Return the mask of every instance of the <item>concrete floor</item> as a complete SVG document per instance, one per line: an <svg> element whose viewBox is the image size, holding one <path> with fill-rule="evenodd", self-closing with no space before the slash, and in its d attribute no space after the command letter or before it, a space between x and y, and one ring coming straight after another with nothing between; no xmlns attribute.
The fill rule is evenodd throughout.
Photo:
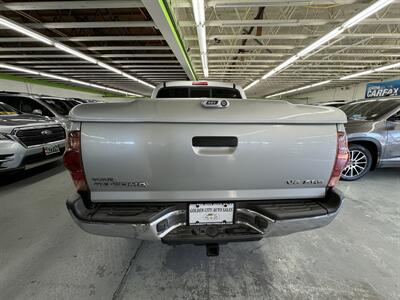
<svg viewBox="0 0 400 300"><path fill-rule="evenodd" d="M89 235L78 228L69 217L64 204L66 196L74 189L69 177L60 164L32 171L22 176L1 178L0 189L0 299L233 299L400 299L400 293L400 169L379 170L359 181L351 183L341 182L340 187L348 197L338 218L327 227L318 230L255 242L222 246L220 257L206 258L204 247L188 246L171 247L162 244Z"/></svg>

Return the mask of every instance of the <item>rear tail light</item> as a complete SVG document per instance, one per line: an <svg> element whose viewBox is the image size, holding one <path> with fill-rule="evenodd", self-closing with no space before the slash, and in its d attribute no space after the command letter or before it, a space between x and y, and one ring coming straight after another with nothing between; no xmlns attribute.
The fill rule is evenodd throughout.
<svg viewBox="0 0 400 300"><path fill-rule="evenodd" d="M335 163L333 169L328 185L328 187L333 187L337 184L340 179L342 171L346 166L349 160L349 152L347 138L346 133L343 126L343 128L338 129L337 136L337 147Z"/></svg>
<svg viewBox="0 0 400 300"><path fill-rule="evenodd" d="M192 82L192 85L208 85L208 82L206 81L195 81L197 82Z"/></svg>
<svg viewBox="0 0 400 300"><path fill-rule="evenodd" d="M68 133L67 140L67 148L64 154L64 165L69 171L71 175L73 181L78 191L87 191L87 185L84 173L83 166L81 158L81 138L80 131L72 131Z"/></svg>

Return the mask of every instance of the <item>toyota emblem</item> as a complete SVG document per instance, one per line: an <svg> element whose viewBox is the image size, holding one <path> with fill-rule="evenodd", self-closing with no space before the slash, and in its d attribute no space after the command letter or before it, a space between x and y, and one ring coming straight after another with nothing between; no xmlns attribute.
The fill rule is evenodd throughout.
<svg viewBox="0 0 400 300"><path fill-rule="evenodd" d="M42 135L46 136L51 134L53 132L50 130L43 130L42 132L41 130L41 135Z"/></svg>

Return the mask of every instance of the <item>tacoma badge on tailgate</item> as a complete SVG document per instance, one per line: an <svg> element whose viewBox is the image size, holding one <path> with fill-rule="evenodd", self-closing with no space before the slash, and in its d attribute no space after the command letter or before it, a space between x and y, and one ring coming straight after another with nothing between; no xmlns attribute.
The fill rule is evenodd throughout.
<svg viewBox="0 0 400 300"><path fill-rule="evenodd" d="M132 181L125 181L127 180L122 181L115 179L117 178L109 177L92 177L91 180L94 186L95 186L107 189L107 188L116 187L137 188L144 188L148 187L146 182Z"/></svg>

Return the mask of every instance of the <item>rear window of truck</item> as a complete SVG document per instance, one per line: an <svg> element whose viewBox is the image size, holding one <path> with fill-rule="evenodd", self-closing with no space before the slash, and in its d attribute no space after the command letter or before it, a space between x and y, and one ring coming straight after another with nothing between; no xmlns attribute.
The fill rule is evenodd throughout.
<svg viewBox="0 0 400 300"><path fill-rule="evenodd" d="M169 87L161 88L158 92L156 98L229 98L240 99L242 98L240 92L236 89L232 88L212 87L199 87Z"/></svg>

